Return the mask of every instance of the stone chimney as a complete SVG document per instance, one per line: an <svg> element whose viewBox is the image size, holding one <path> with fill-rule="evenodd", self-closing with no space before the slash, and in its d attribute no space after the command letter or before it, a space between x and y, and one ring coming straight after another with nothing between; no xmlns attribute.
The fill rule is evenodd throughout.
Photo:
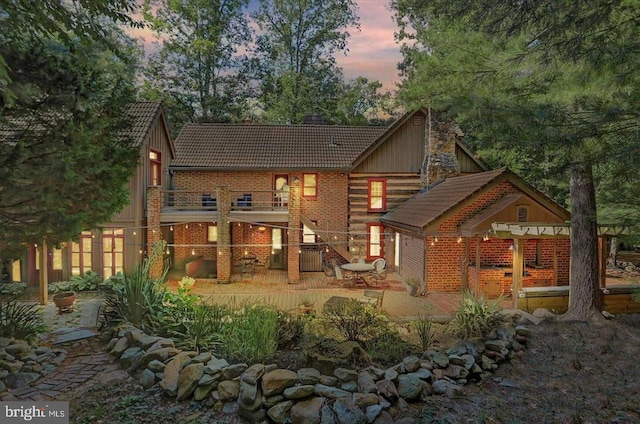
<svg viewBox="0 0 640 424"><path fill-rule="evenodd" d="M459 175L461 171L455 152L456 148L456 141L463 136L462 132L454 122L444 120L429 108L427 118L425 121L425 133L424 137L425 145L425 152L421 170L421 185L427 189L437 183L447 178Z"/></svg>

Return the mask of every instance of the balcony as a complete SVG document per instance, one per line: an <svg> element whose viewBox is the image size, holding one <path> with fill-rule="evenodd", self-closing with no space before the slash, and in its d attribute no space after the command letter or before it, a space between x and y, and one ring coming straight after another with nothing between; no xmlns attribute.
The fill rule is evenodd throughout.
<svg viewBox="0 0 640 424"><path fill-rule="evenodd" d="M162 190L161 195L161 211L160 218L161 222L191 221L214 220L218 218L222 209L229 210L229 220L234 221L257 222L284 222L288 221L289 192L273 190L237 190L226 193L231 202L228 208L220 208L216 192L193 191L187 190Z"/></svg>

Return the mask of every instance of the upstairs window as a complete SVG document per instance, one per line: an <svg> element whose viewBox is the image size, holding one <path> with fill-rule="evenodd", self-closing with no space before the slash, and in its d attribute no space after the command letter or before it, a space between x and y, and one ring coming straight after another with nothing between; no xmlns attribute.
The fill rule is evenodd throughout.
<svg viewBox="0 0 640 424"><path fill-rule="evenodd" d="M316 235L312 229L307 226L303 224L302 237L302 243L305 244L313 244L317 243L317 239Z"/></svg>
<svg viewBox="0 0 640 424"><path fill-rule="evenodd" d="M386 179L368 179L368 211L385 211L387 206L386 203Z"/></svg>
<svg viewBox="0 0 640 424"><path fill-rule="evenodd" d="M149 154L150 164L150 182L152 186L161 186L162 167L161 158L161 153L154 150L150 150Z"/></svg>
<svg viewBox="0 0 640 424"><path fill-rule="evenodd" d="M302 196L307 199L317 199L317 188L318 174L314 173L307 174L303 174Z"/></svg>

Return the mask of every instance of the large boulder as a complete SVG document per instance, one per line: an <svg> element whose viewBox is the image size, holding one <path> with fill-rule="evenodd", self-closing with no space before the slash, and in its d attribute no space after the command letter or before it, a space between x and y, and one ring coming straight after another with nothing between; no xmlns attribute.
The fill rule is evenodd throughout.
<svg viewBox="0 0 640 424"><path fill-rule="evenodd" d="M261 383L263 392L265 396L270 396L276 394L282 393L286 388L291 387L297 382L297 374L291 370L281 369L277 369L263 375Z"/></svg>
<svg viewBox="0 0 640 424"><path fill-rule="evenodd" d="M179 375L177 396L176 400L179 401L185 400L189 398L197 387L201 377L202 377L204 370L204 364L199 362L187 365L182 370Z"/></svg>

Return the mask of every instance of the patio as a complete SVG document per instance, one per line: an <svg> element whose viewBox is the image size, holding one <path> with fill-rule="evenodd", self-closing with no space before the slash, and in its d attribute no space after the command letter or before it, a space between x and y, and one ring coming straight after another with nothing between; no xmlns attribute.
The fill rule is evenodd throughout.
<svg viewBox="0 0 640 424"><path fill-rule="evenodd" d="M197 279L191 293L201 296L207 302L213 304L241 304L245 302L260 302L270 304L287 311L296 311L301 303L306 302L313 303L314 309L319 315L328 299L335 296L359 299L363 297L364 291L363 287L345 288L336 283L334 277L327 277L323 272L301 273L300 283L290 284L285 271L273 270L264 270L249 277L233 273L230 284L218 284L214 279ZM444 321L448 319L456 308L461 298L461 294L429 294L425 297L413 297L409 295L399 275L391 273L378 290L385 292L381 307L393 321L406 321L428 313L434 320ZM171 275L169 285L170 289L177 289L179 277Z"/></svg>

